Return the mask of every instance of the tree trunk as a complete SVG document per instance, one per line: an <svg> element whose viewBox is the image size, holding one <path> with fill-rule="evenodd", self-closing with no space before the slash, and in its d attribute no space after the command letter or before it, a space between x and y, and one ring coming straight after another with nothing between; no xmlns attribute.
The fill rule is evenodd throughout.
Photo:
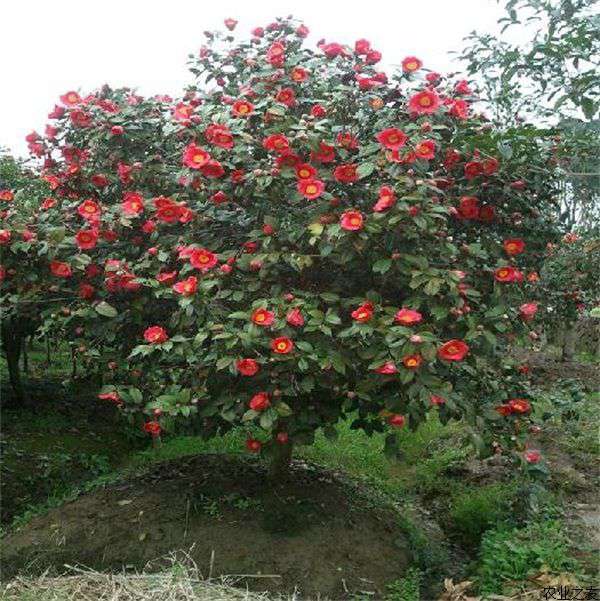
<svg viewBox="0 0 600 601"><path fill-rule="evenodd" d="M21 405L24 400L24 396L20 374L20 369L19 365L23 341L20 331L16 328L11 327L10 321L7 323L2 323L1 332L2 346L6 356L7 364L9 375L9 380L14 393L16 402Z"/></svg>
<svg viewBox="0 0 600 601"><path fill-rule="evenodd" d="M24 338L23 342L22 351L23 359L22 363L23 367L23 371L28 377L29 373L29 356L28 351L31 344L31 338Z"/></svg>
<svg viewBox="0 0 600 601"><path fill-rule="evenodd" d="M284 444L281 444L275 441L271 463L269 469L269 478L273 484L278 484L284 480L289 473L289 468L292 456L293 446L289 441Z"/></svg>
<svg viewBox="0 0 600 601"><path fill-rule="evenodd" d="M576 333L576 323L567 324L567 328L564 333L561 361L565 362L569 362L573 361L575 353L575 344L577 336Z"/></svg>

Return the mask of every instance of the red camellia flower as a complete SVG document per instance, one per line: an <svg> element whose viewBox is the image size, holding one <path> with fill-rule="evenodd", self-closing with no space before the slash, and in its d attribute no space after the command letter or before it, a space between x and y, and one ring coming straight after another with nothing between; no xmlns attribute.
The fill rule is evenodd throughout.
<svg viewBox="0 0 600 601"><path fill-rule="evenodd" d="M377 201L373 207L373 212L383 212L388 209L395 205L396 201L395 193L391 187L387 186L382 186L379 191L379 197Z"/></svg>
<svg viewBox="0 0 600 601"><path fill-rule="evenodd" d="M336 137L336 141L338 145L342 147L350 150L357 149L359 145L358 138L350 132L340 132Z"/></svg>
<svg viewBox="0 0 600 601"><path fill-rule="evenodd" d="M207 271L214 267L218 263L217 255L206 249L201 248L192 250L189 257L190 263L195 269L198 269L203 272Z"/></svg>
<svg viewBox="0 0 600 601"><path fill-rule="evenodd" d="M345 164L339 166L334 169L333 175L336 180L341 183L352 183L358 181L357 164Z"/></svg>
<svg viewBox="0 0 600 601"><path fill-rule="evenodd" d="M355 42L355 54L359 55L364 55L368 54L371 50L371 46L369 41L365 39L360 39Z"/></svg>
<svg viewBox="0 0 600 601"><path fill-rule="evenodd" d="M379 367L374 369L374 371L380 374L385 375L392 375L397 373L398 369L393 361L387 361Z"/></svg>
<svg viewBox="0 0 600 601"><path fill-rule="evenodd" d="M316 118L320 119L326 116L327 113L326 108L319 104L315 104L311 109L311 115Z"/></svg>
<svg viewBox="0 0 600 601"><path fill-rule="evenodd" d="M404 325L414 325L419 324L422 320L422 315L419 311L403 308L397 312L395 316L395 321Z"/></svg>
<svg viewBox="0 0 600 601"><path fill-rule="evenodd" d="M324 142L319 142L319 151L311 151L311 160L317 162L323 163L324 164L333 162L335 159L335 147Z"/></svg>
<svg viewBox="0 0 600 601"><path fill-rule="evenodd" d="M12 201L14 198L14 194L12 190L4 189L5 190L0 190L0 200L8 202Z"/></svg>
<svg viewBox="0 0 600 601"><path fill-rule="evenodd" d="M289 440L289 435L285 432L279 432L276 436L276 440L278 444L287 444Z"/></svg>
<svg viewBox="0 0 600 601"><path fill-rule="evenodd" d="M436 405L438 406L443 405L446 403L446 399L443 397L438 395L432 394L431 393L430 400L430 401L432 405Z"/></svg>
<svg viewBox="0 0 600 601"><path fill-rule="evenodd" d="M305 81L308 77L308 71L301 67L294 67L290 74L291 79L296 82L301 82Z"/></svg>
<svg viewBox="0 0 600 601"><path fill-rule="evenodd" d="M90 179L93 185L97 187L102 188L106 187L109 183L108 179L105 175L101 174L94 174Z"/></svg>
<svg viewBox="0 0 600 601"><path fill-rule="evenodd" d="M369 302L365 302L351 313L351 317L356 321L360 323L364 323L370 321L373 316L373 305Z"/></svg>
<svg viewBox="0 0 600 601"><path fill-rule="evenodd" d="M159 422L155 421L149 421L144 424L143 428L145 432L149 434L154 438L160 436L161 431L162 429Z"/></svg>
<svg viewBox="0 0 600 601"><path fill-rule="evenodd" d="M144 332L144 339L150 344L160 344L166 342L169 338L167 333L165 329L159 326L152 326L147 328Z"/></svg>
<svg viewBox="0 0 600 601"><path fill-rule="evenodd" d="M396 128L388 128L383 130L376 135L376 139L380 142L381 145L390 150L397 150L405 145L408 138L404 132Z"/></svg>
<svg viewBox="0 0 600 601"><path fill-rule="evenodd" d="M458 94L469 95L473 92L470 88L467 80L460 80L460 81L456 83L454 87L454 91Z"/></svg>
<svg viewBox="0 0 600 601"><path fill-rule="evenodd" d="M286 322L290 325L294 327L301 327L305 324L305 320L299 308L292 308L288 313L286 317Z"/></svg>
<svg viewBox="0 0 600 601"><path fill-rule="evenodd" d="M258 362L253 359L249 358L245 358L237 361L236 364L237 371L242 375L247 377L254 376L260 370L260 366Z"/></svg>
<svg viewBox="0 0 600 601"><path fill-rule="evenodd" d="M286 354L290 353L293 349L294 345L292 340L286 337L279 337L272 340L271 347L274 353L281 354Z"/></svg>
<svg viewBox="0 0 600 601"><path fill-rule="evenodd" d="M179 282L172 286L175 292L184 296L190 296L194 295L197 290L197 284L198 280L195 276L191 276L184 280Z"/></svg>
<svg viewBox="0 0 600 601"><path fill-rule="evenodd" d="M319 180L305 179L300 179L297 184L297 188L299 193L304 197L310 200L318 198L323 192L325 188L325 183Z"/></svg>
<svg viewBox="0 0 600 601"><path fill-rule="evenodd" d="M477 198L470 196L464 196L460 198L458 210L460 216L464 219L474 219L478 218L480 214L479 201Z"/></svg>
<svg viewBox="0 0 600 601"><path fill-rule="evenodd" d="M511 266L504 266L495 270L494 275L495 280L499 282L505 283L509 283L517 281L519 279L517 270Z"/></svg>
<svg viewBox="0 0 600 601"><path fill-rule="evenodd" d="M495 218L495 208L491 205L483 205L479 212L479 219L484 222L491 223Z"/></svg>
<svg viewBox="0 0 600 601"><path fill-rule="evenodd" d="M62 103L68 106L75 106L81 102L81 97L76 91L70 91L65 94L59 97Z"/></svg>
<svg viewBox="0 0 600 601"><path fill-rule="evenodd" d="M5 229L1 229L3 230L0 230L0 245L7 245L10 241L12 237L12 235L10 231Z"/></svg>
<svg viewBox="0 0 600 601"><path fill-rule="evenodd" d="M469 347L463 340L457 339L452 339L445 343L439 348L437 353L439 358L446 361L462 361L469 352Z"/></svg>
<svg viewBox="0 0 600 601"><path fill-rule="evenodd" d="M54 260L55 261L51 261L50 266L51 273L55 276L65 278L69 278L72 274L72 270L69 264L62 262Z"/></svg>
<svg viewBox="0 0 600 601"><path fill-rule="evenodd" d="M249 452L256 453L260 452L262 445L262 443L258 440L250 438L246 440L246 447Z"/></svg>
<svg viewBox="0 0 600 601"><path fill-rule="evenodd" d="M346 50L341 44L337 43L331 43L327 44L320 44L319 47L328 58L334 58L338 56L347 56Z"/></svg>
<svg viewBox="0 0 600 601"><path fill-rule="evenodd" d="M86 128L91 126L92 122L91 116L84 111L77 109L70 111L69 117L74 126L82 128Z"/></svg>
<svg viewBox="0 0 600 601"><path fill-rule="evenodd" d="M210 124L205 131L205 136L208 142L216 146L226 149L232 149L234 145L233 136L227 125L214 124Z"/></svg>
<svg viewBox="0 0 600 601"><path fill-rule="evenodd" d="M410 56L403 59L402 64L403 71L407 73L411 73L419 70L422 66L422 61L416 57Z"/></svg>
<svg viewBox="0 0 600 601"><path fill-rule="evenodd" d="M263 141L263 147L267 150L276 152L280 154L286 154L290 147L288 138L282 134L273 134L266 137Z"/></svg>
<svg viewBox="0 0 600 601"><path fill-rule="evenodd" d="M169 272L161 272L156 276L156 280L162 284L167 285L172 285L175 281L177 277L178 273L177 271L171 271Z"/></svg>
<svg viewBox="0 0 600 601"><path fill-rule="evenodd" d="M418 369L424 360L420 354L414 354L404 357L402 360L403 365L408 369Z"/></svg>
<svg viewBox="0 0 600 601"><path fill-rule="evenodd" d="M542 456L540 451L538 450L531 449L524 452L524 458L527 463L532 464L536 464L540 462Z"/></svg>
<svg viewBox="0 0 600 601"><path fill-rule="evenodd" d="M118 405L122 404L122 400L116 391L112 391L114 392L102 393L98 394L98 398L102 400L108 400Z"/></svg>
<svg viewBox="0 0 600 601"><path fill-rule="evenodd" d="M208 163L210 159L210 154L200 147L198 147L195 143L191 143L184 149L183 164L192 169L200 169Z"/></svg>
<svg viewBox="0 0 600 601"><path fill-rule="evenodd" d="M521 239L508 239L503 241L503 246L506 253L511 256L517 255L523 252L525 248L525 242Z"/></svg>
<svg viewBox="0 0 600 601"><path fill-rule="evenodd" d="M214 178L218 178L224 175L225 171L221 163L217 160L211 159L204 165L200 168L201 172L205 177Z"/></svg>
<svg viewBox="0 0 600 601"><path fill-rule="evenodd" d="M295 166L296 174L298 179L310 180L314 180L317 175L317 170L309 163L302 163Z"/></svg>
<svg viewBox="0 0 600 601"><path fill-rule="evenodd" d="M350 231L357 231L363 229L364 218L361 212L354 210L343 212L340 218L340 224L341 228Z"/></svg>
<svg viewBox="0 0 600 601"><path fill-rule="evenodd" d="M463 99L455 99L450 108L449 114L461 120L465 120L469 118L470 107L469 103Z"/></svg>
<svg viewBox="0 0 600 601"><path fill-rule="evenodd" d="M233 31L237 25L238 21L232 18L228 18L224 20L224 23L226 27L229 31Z"/></svg>
<svg viewBox="0 0 600 601"><path fill-rule="evenodd" d="M258 412L263 411L269 407L271 403L270 402L268 393L264 392L259 392L252 397L249 402L249 408L253 410Z"/></svg>
<svg viewBox="0 0 600 601"><path fill-rule="evenodd" d="M87 199L80 204L77 210L80 216L89 221L94 221L98 219L100 215L101 211L100 207L95 201L91 199Z"/></svg>
<svg viewBox="0 0 600 601"><path fill-rule="evenodd" d="M86 283L82 283L79 285L79 289L78 293L80 298L88 300L93 298L95 294L95 288L91 285Z"/></svg>
<svg viewBox="0 0 600 601"><path fill-rule="evenodd" d="M140 193L136 192L125 192L121 206L122 210L125 215L131 216L135 216L140 214L144 209L144 201L143 197Z"/></svg>
<svg viewBox="0 0 600 601"><path fill-rule="evenodd" d="M275 97L276 101L285 105L291 108L291 107L295 106L296 102L296 98L294 90L290 88L283 88L279 90Z"/></svg>
<svg viewBox="0 0 600 601"><path fill-rule="evenodd" d="M499 161L495 158L487 158L482 163L482 170L484 175L488 176L492 175L498 171L499 165Z"/></svg>
<svg viewBox="0 0 600 601"><path fill-rule="evenodd" d="M416 144L414 152L417 158L426 160L430 160L435 157L436 143L432 140L423 140Z"/></svg>
<svg viewBox="0 0 600 601"><path fill-rule="evenodd" d="M483 168L482 164L478 161L471 161L466 163L465 164L464 169L465 177L469 180L473 179L479 176L483 173Z"/></svg>
<svg viewBox="0 0 600 601"><path fill-rule="evenodd" d="M269 48L266 55L268 62L273 66L279 67L282 66L285 59L285 45L281 42L273 42Z"/></svg>
<svg viewBox="0 0 600 601"><path fill-rule="evenodd" d="M503 416L507 416L512 414L512 409L509 404L503 404L496 407L495 406L495 411L501 415Z"/></svg>
<svg viewBox="0 0 600 601"><path fill-rule="evenodd" d="M388 424L396 428L400 428L404 426L406 420L404 416L400 414L391 414L387 419Z"/></svg>
<svg viewBox="0 0 600 601"><path fill-rule="evenodd" d="M528 321L533 320L538 310L538 303L534 302L530 303L525 303L521 305L519 309L519 313L521 317L524 321Z"/></svg>
<svg viewBox="0 0 600 601"><path fill-rule="evenodd" d="M524 414L531 412L531 405L526 399L518 398L516 399L512 399L508 401L508 405L513 413Z"/></svg>
<svg viewBox="0 0 600 601"><path fill-rule="evenodd" d="M423 90L413 95L409 100L408 106L411 112L418 114L431 114L436 112L440 106L441 102L437 93L431 90Z"/></svg>
<svg viewBox="0 0 600 601"><path fill-rule="evenodd" d="M98 235L97 231L93 230L81 230L75 235L75 239L78 247L83 250L93 249L97 244L98 239Z"/></svg>
<svg viewBox="0 0 600 601"><path fill-rule="evenodd" d="M234 102L231 110L231 114L236 117L246 117L250 115L254 110L253 104L243 99L239 99Z"/></svg>
<svg viewBox="0 0 600 601"><path fill-rule="evenodd" d="M251 316L251 319L254 324L265 327L273 324L274 320L274 313L263 308L259 308L254 311Z"/></svg>

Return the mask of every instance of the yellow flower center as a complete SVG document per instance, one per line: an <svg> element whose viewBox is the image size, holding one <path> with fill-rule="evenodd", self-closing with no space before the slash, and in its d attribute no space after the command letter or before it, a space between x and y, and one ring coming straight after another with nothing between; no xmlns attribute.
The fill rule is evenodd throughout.
<svg viewBox="0 0 600 601"><path fill-rule="evenodd" d="M193 156L193 162L198 163L203 163L205 160L205 155L203 154L198 153Z"/></svg>
<svg viewBox="0 0 600 601"><path fill-rule="evenodd" d="M424 96L420 98L419 103L422 106L426 107L430 106L432 102L430 98L428 96Z"/></svg>
<svg viewBox="0 0 600 601"><path fill-rule="evenodd" d="M265 318L264 314L261 313L257 315L256 314L255 321L259 322L263 322L265 319Z"/></svg>
<svg viewBox="0 0 600 601"><path fill-rule="evenodd" d="M317 192L317 188L316 186L311 184L306 187L306 192L309 194L314 194Z"/></svg>
<svg viewBox="0 0 600 601"><path fill-rule="evenodd" d="M280 350L285 350L287 348L287 344L284 342L279 342L277 345L277 349Z"/></svg>
<svg viewBox="0 0 600 601"><path fill-rule="evenodd" d="M417 63L413 61L406 64L407 71L408 70L415 70L418 68L418 64Z"/></svg>
<svg viewBox="0 0 600 601"><path fill-rule="evenodd" d="M351 225L355 226L359 226L361 223L361 219L358 217L352 217L350 220Z"/></svg>
<svg viewBox="0 0 600 601"><path fill-rule="evenodd" d="M248 112L249 108L247 105L246 105L243 104L238 107L238 113L242 113L243 114Z"/></svg>

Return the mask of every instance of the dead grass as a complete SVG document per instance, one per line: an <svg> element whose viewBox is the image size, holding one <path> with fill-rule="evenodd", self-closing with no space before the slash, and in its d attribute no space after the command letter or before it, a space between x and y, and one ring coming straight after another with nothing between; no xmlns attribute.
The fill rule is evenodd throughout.
<svg viewBox="0 0 600 601"><path fill-rule="evenodd" d="M234 586L242 580L268 578L268 575L239 575L209 579L203 579L198 568L187 554L169 556L170 568L154 574L147 571L109 574L68 566L66 572L59 576L51 576L47 573L36 578L18 577L3 586L0 592L0 600L5 601L295 601L300 598L295 595L283 597L251 592Z"/></svg>

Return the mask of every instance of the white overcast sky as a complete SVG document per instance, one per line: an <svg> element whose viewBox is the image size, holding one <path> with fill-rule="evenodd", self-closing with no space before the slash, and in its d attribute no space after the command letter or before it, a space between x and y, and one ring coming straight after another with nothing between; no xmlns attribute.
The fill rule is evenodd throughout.
<svg viewBox="0 0 600 601"><path fill-rule="evenodd" d="M185 67L187 54L198 50L203 42L202 31L222 26L223 18L232 17L240 20L235 35L247 37L251 28L264 25L277 17L291 14L303 20L312 32L307 42L314 45L319 38L351 44L358 38L367 38L383 54L386 65L398 64L407 54L419 56L428 68L442 72L456 69L447 53L460 48L463 37L473 30L492 32L502 11L496 0L343 0L87 0L0 0L0 145L19 155L26 156L25 135L34 129L43 132L47 114L65 91L75 89L86 93L105 83L135 87L142 94L168 93L176 96L191 79Z"/></svg>

